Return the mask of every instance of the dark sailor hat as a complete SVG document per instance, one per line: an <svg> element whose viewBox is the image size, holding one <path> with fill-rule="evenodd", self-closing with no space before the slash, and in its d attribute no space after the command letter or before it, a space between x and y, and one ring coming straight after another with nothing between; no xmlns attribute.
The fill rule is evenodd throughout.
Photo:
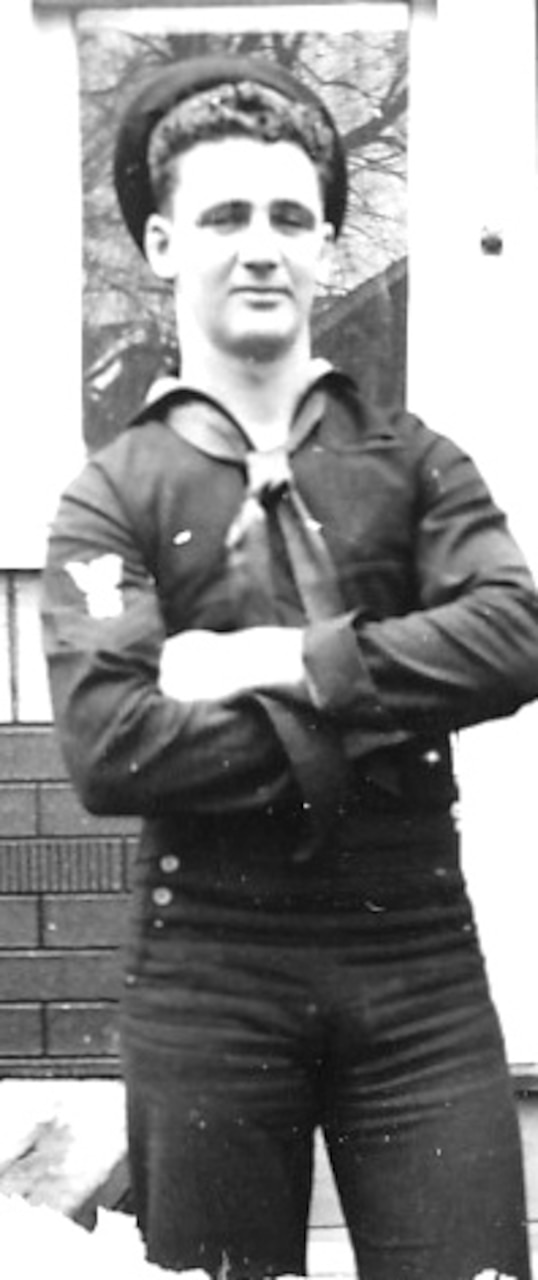
<svg viewBox="0 0 538 1280"><path fill-rule="evenodd" d="M144 251L144 234L147 218L155 209L155 197L148 164L148 147L153 130L172 108L199 93L224 85L247 81L275 91L291 102L302 104L320 115L328 131L331 151L330 173L324 188L325 216L339 234L345 212L347 195L347 174L344 150L335 122L328 109L315 92L277 64L240 56L207 55L170 64L150 73L139 85L125 110L117 135L114 160L114 178L117 196L126 225L139 248Z"/></svg>

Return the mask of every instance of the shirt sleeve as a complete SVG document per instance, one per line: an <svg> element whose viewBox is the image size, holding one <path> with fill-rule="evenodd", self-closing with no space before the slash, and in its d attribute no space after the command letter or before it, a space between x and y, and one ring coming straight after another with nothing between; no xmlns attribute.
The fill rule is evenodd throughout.
<svg viewBox="0 0 538 1280"><path fill-rule="evenodd" d="M403 616L365 617L360 610L310 626L305 633L304 659L312 701L351 731L357 751L376 739L379 744L396 729L413 733L436 731L449 732L479 722L507 715L538 695L538 597L528 568L484 482L471 459L449 440L428 432L418 424L422 447L416 461L417 509L414 569L417 604Z"/></svg>
<svg viewBox="0 0 538 1280"><path fill-rule="evenodd" d="M252 699L182 703L162 695L158 685L161 650L166 637L156 583L149 572L117 492L97 462L90 462L80 478L65 494L52 529L43 579L42 610L44 641L56 725L63 753L75 786L84 804L93 812L148 815L170 810L220 812L262 807L285 794L292 783L286 756L263 708Z"/></svg>

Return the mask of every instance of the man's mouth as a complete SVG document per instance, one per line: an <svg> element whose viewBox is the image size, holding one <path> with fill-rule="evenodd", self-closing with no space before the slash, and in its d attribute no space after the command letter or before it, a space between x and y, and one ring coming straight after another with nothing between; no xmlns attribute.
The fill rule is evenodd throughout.
<svg viewBox="0 0 538 1280"><path fill-rule="evenodd" d="M256 286L243 286L233 291L237 296L241 297L249 304L253 307L261 309L274 307L283 301L289 299L290 295L289 291L285 288L266 286L262 287Z"/></svg>
<svg viewBox="0 0 538 1280"><path fill-rule="evenodd" d="M251 295L262 298L290 296L289 291L285 286L271 285L251 285L245 284L234 288L233 292L236 293Z"/></svg>

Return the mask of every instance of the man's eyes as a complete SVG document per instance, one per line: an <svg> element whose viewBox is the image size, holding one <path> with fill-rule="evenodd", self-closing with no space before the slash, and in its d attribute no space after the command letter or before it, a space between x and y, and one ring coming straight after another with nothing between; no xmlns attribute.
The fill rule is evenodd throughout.
<svg viewBox="0 0 538 1280"><path fill-rule="evenodd" d="M229 201L212 207L202 212L198 220L198 225L203 228L211 228L223 232L239 230L248 226L253 218L254 210L247 202ZM316 222L314 213L306 207L293 201L276 201L270 206L269 215L271 224L275 229L288 232L313 230Z"/></svg>
<svg viewBox="0 0 538 1280"><path fill-rule="evenodd" d="M242 202L227 202L213 207L203 212L199 219L199 226L204 227L209 227L224 230L229 228L233 229L248 225L251 214L250 206Z"/></svg>
<svg viewBox="0 0 538 1280"><path fill-rule="evenodd" d="M278 201L271 208L271 220L274 226L292 230L313 230L315 226L315 217L310 209L297 203L289 201Z"/></svg>

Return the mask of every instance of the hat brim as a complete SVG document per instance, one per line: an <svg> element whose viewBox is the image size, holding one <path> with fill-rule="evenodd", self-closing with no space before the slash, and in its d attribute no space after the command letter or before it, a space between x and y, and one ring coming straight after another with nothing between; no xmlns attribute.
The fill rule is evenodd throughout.
<svg viewBox="0 0 538 1280"><path fill-rule="evenodd" d="M114 157L114 181L119 204L126 224L136 244L144 253L144 238L147 219L156 209L147 161L148 144L152 132L159 121L173 106L198 92L215 87L220 84L248 80L272 88L291 100L315 107L323 116L330 129L333 141L332 177L325 191L325 215L338 236L345 213L347 198L347 168L342 143L332 115L316 93L277 64L262 62L252 58L209 55L171 64L147 75L139 85L125 112L118 131Z"/></svg>

